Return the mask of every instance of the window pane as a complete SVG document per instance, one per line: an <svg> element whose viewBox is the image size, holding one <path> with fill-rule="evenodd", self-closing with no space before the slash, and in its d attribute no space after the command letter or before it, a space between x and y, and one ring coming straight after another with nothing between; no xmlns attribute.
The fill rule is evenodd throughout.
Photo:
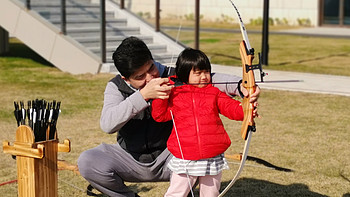
<svg viewBox="0 0 350 197"><path fill-rule="evenodd" d="M326 24L339 24L339 0L324 0L324 19L323 23Z"/></svg>
<svg viewBox="0 0 350 197"><path fill-rule="evenodd" d="M344 24L346 25L350 25L350 0L345 0L344 3Z"/></svg>

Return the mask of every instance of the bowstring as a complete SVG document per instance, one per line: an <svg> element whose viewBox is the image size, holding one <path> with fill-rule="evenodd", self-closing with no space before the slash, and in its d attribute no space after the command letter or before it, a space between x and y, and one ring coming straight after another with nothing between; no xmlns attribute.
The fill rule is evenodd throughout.
<svg viewBox="0 0 350 197"><path fill-rule="evenodd" d="M175 41L176 45L179 41L180 34L182 27L182 18L181 18L179 26L176 37ZM173 64L174 57L174 53L175 53L173 49L171 60L170 63L171 67L174 63ZM169 70L170 72L170 69Z"/></svg>
<svg viewBox="0 0 350 197"><path fill-rule="evenodd" d="M182 149L178 134L177 129L174 118L172 111L171 109L170 111L171 117L172 119L175 132L179 146L180 151L182 159L185 160L184 158ZM192 197L194 197L194 195L193 191L192 186L189 175L187 168L188 163L189 164L188 162L185 166L186 175L187 177L188 183L191 193Z"/></svg>
<svg viewBox="0 0 350 197"><path fill-rule="evenodd" d="M181 155L182 159L185 160L183 154L182 147L179 138L178 134L177 129L174 118L172 111L171 109L170 111L171 117L173 122L175 133L177 138L177 142L178 142ZM194 195L191 182L190 179L187 167L188 163L189 164L188 162L185 166L186 178L187 176L188 183L189 189L190 187L191 196L194 197ZM182 18L181 18L179 26L176 37L175 42L177 44L179 40L180 34L182 27ZM175 53L173 50L171 59L170 64L170 66L173 66L174 62L173 64ZM170 70L169 68L168 75L170 75Z"/></svg>

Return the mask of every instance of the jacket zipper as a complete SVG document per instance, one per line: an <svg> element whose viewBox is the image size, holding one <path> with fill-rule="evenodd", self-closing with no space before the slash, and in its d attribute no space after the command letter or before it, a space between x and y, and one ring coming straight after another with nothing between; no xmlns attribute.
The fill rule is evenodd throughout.
<svg viewBox="0 0 350 197"><path fill-rule="evenodd" d="M202 157L201 146L201 142L199 134L199 125L198 121L196 104L194 96L194 94L192 91L192 96L193 108L193 112L195 120L196 128L197 138L198 142L198 146L200 157Z"/></svg>

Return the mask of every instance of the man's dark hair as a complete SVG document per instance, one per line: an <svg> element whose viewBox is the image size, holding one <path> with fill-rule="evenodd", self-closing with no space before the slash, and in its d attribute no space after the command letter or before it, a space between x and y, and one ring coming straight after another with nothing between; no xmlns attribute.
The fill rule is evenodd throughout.
<svg viewBox="0 0 350 197"><path fill-rule="evenodd" d="M125 78L129 78L133 73L150 60L153 60L152 54L146 45L141 39L134 37L129 37L125 39L124 39L114 52L112 57L114 61L114 64L121 75L125 77Z"/></svg>
<svg viewBox="0 0 350 197"><path fill-rule="evenodd" d="M190 48L186 48L185 50L181 52L177 60L176 65L175 72L177 77L180 81L184 83L188 83L189 75L193 67L194 71L203 70L211 72L211 66L210 62L208 58L202 51Z"/></svg>

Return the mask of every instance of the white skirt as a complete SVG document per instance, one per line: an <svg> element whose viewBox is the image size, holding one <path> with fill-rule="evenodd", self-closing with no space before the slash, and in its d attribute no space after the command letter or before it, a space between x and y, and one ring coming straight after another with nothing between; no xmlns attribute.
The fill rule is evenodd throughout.
<svg viewBox="0 0 350 197"><path fill-rule="evenodd" d="M224 156L224 154L221 154L214 157L206 159L196 160L185 160L174 157L170 160L168 164L168 168L173 172L177 174L187 174L193 176L218 175L223 169L229 169L227 162Z"/></svg>

